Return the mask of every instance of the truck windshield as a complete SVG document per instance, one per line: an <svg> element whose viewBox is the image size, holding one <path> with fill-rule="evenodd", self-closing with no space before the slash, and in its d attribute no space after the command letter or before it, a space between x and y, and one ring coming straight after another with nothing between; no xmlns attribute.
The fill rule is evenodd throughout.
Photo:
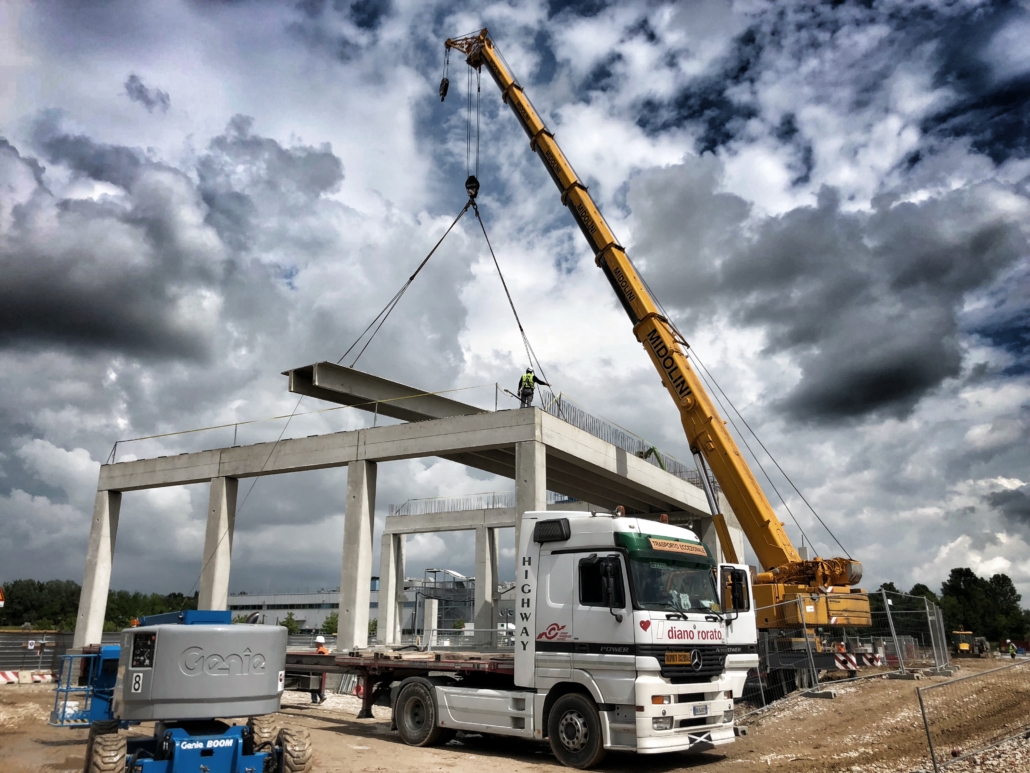
<svg viewBox="0 0 1030 773"><path fill-rule="evenodd" d="M685 612L690 611L721 611L711 569L673 560L639 557L631 557L630 564L637 605L643 609Z"/></svg>

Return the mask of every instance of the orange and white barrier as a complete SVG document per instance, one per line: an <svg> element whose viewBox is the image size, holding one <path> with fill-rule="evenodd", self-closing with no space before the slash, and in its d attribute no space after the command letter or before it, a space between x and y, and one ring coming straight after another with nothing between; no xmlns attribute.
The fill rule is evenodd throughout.
<svg viewBox="0 0 1030 773"><path fill-rule="evenodd" d="M53 682L54 678L50 671L41 671L29 670L27 671L0 671L0 684L23 684Z"/></svg>

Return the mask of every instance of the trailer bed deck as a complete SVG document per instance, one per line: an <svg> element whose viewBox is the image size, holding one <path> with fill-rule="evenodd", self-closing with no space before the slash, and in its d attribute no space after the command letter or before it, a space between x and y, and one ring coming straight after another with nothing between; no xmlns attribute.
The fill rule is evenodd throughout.
<svg viewBox="0 0 1030 773"><path fill-rule="evenodd" d="M405 650L368 650L324 655L309 653L287 652L286 669L288 673L300 674L353 673L358 675L361 681L362 709L357 718L372 718L371 708L393 682L412 676L446 673L465 676L488 675L503 679L514 679L514 657L512 653L471 651L428 652Z"/></svg>

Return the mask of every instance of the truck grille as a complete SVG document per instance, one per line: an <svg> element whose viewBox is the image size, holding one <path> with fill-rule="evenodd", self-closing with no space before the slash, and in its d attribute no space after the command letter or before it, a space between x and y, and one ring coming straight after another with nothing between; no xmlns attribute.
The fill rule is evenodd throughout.
<svg viewBox="0 0 1030 773"><path fill-rule="evenodd" d="M637 655L654 657L659 661L662 676L678 683L705 682L710 681L712 677L719 677L723 671L726 655L726 647L718 645L678 645L642 644L637 646ZM701 659L701 667L696 669L693 665L669 665L664 662L666 652L697 652Z"/></svg>

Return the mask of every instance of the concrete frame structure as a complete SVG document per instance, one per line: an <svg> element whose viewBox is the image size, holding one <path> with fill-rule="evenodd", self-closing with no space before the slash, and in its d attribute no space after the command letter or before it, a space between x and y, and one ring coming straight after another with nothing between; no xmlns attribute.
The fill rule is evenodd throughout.
<svg viewBox="0 0 1030 773"><path fill-rule="evenodd" d="M99 643L104 621L122 492L208 482L212 484L199 597L212 609L226 608L238 479L345 466L349 467L341 581L339 648L352 649L366 646L377 464L433 455L515 480L516 502L514 525L517 535L522 512L547 509L546 496L548 489L610 510L619 505L644 516L665 512L703 519L710 516L702 490L627 452L536 408L492 412L450 401L423 399L436 396L352 370L323 363L289 372L291 387L298 394L315 388L301 377L307 371L327 374L317 388L321 399L333 399L329 375L349 380L347 388L359 393L341 392L337 401L352 404L380 393L391 393L382 403L366 402L357 406L386 414L385 403L420 399L407 405L406 417L419 421L308 437L107 464L101 467L74 641L76 647ZM392 534L385 556L389 570L381 569L381 598L396 594L403 575L403 538ZM475 563L492 579L496 579L497 545L486 523ZM392 631L397 621L382 620L383 631ZM490 589L490 582L477 582L477 588ZM481 611L490 607L484 595Z"/></svg>
<svg viewBox="0 0 1030 773"><path fill-rule="evenodd" d="M478 630L494 629L496 621L499 547L499 528L515 528L518 520L515 508L489 508L484 509L443 512L423 515L389 516L385 521L380 562L380 588L377 631L377 644L393 645L401 643L400 606L405 600L403 585L405 573L404 558L404 542L408 534L475 530L475 595L473 627ZM426 604L433 600L432 621L436 619L435 600L427 599ZM423 623L427 630L435 626ZM424 619L429 620L429 606Z"/></svg>

